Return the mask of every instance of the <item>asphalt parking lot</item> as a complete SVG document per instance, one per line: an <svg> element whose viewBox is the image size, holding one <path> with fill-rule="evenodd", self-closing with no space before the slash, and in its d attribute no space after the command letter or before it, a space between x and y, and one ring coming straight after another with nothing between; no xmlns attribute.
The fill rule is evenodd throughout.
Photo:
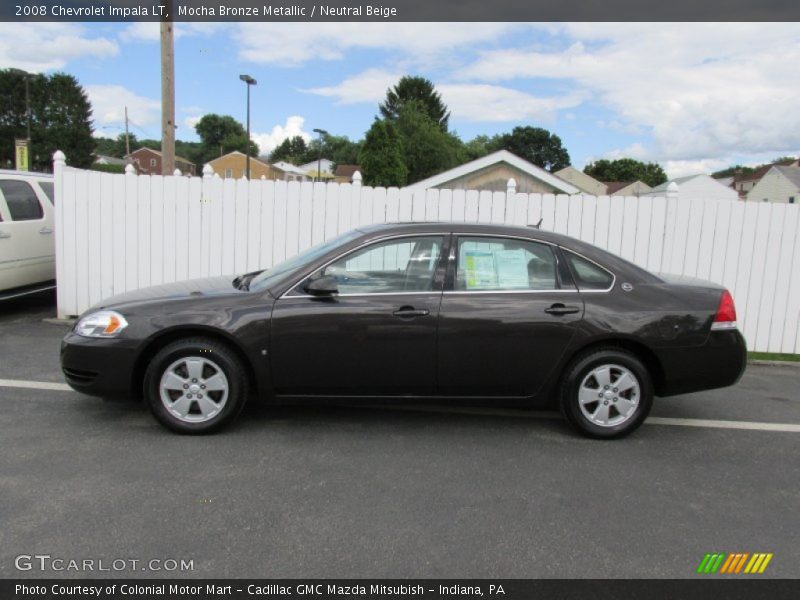
<svg viewBox="0 0 800 600"><path fill-rule="evenodd" d="M551 413L449 408L414 409L325 406L278 408L250 405L235 426L218 436L187 437L170 434L158 426L141 404L92 398L46 385L63 383L58 366L58 346L67 326L42 321L54 312L52 296L0 307L0 577L88 576L92 573L15 570L14 559L19 554L45 554L66 559L193 560L191 572L122 570L119 576L266 577L691 577L706 552L774 552L764 577L800 577L797 525L800 508L800 368L752 366L735 388L658 400L651 420L630 438L607 443L582 439ZM25 389L18 382L40 382Z"/></svg>

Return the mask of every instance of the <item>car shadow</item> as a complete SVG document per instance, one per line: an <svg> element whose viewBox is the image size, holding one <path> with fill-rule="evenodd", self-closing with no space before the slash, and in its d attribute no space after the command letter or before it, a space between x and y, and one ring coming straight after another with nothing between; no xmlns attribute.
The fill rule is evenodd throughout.
<svg viewBox="0 0 800 600"><path fill-rule="evenodd" d="M423 430L436 436L436 429L453 426L482 429L539 429L564 435L564 439L579 437L555 411L540 409L523 409L457 405L392 403L372 404L322 401L314 403L275 405L253 400L247 403L236 420L216 435L236 434L240 433L249 435L264 431L277 430L303 432L322 429L343 431L365 427L374 430L388 429L394 432L407 428ZM93 406L84 404L84 410L95 413L93 419L122 421L132 420L159 433L165 432L152 416L144 401L113 398L103 398Z"/></svg>
<svg viewBox="0 0 800 600"><path fill-rule="evenodd" d="M56 318L57 314L56 295L56 290L48 290L32 294L4 300L0 300L0 322L16 321L22 319L40 320L44 318Z"/></svg>

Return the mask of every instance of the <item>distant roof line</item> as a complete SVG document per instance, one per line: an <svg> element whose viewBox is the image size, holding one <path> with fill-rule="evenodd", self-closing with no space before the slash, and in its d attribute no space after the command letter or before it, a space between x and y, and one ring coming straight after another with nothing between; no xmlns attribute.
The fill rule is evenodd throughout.
<svg viewBox="0 0 800 600"><path fill-rule="evenodd" d="M407 189L425 189L438 186L478 170L503 162L512 166L564 193L571 194L580 193L580 189L540 167L518 156L507 150L499 150L425 179L408 186Z"/></svg>

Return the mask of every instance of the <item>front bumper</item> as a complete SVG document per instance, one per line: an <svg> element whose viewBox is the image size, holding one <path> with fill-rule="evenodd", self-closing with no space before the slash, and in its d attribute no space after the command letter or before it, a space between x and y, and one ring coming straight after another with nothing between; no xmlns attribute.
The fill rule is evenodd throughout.
<svg viewBox="0 0 800 600"><path fill-rule="evenodd" d="M60 356L62 371L68 384L77 391L91 395L107 397L128 397L135 394L134 374L139 347L139 341L121 338L111 339L85 338L70 331L65 337L61 345Z"/></svg>

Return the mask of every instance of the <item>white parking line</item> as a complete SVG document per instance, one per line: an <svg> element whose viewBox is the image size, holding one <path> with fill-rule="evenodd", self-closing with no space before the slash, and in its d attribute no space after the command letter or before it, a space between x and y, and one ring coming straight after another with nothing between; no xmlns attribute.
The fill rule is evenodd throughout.
<svg viewBox="0 0 800 600"><path fill-rule="evenodd" d="M0 379L0 387L7 387L33 389L63 391L71 391L71 388L67 384L46 382L32 381L18 380Z"/></svg>
<svg viewBox="0 0 800 600"><path fill-rule="evenodd" d="M650 417L645 421L645 425L658 425L742 430L800 433L800 424L698 419L659 417ZM449 407L414 405L410 406L364 405L350 405L354 408L377 408L383 410L388 410L418 412L428 412L444 414L453 413L458 414L519 417L526 418L556 420L563 419L558 412L484 408L476 407ZM55 391L73 391L67 384L48 382L20 380L0 379L0 387L32 389Z"/></svg>

